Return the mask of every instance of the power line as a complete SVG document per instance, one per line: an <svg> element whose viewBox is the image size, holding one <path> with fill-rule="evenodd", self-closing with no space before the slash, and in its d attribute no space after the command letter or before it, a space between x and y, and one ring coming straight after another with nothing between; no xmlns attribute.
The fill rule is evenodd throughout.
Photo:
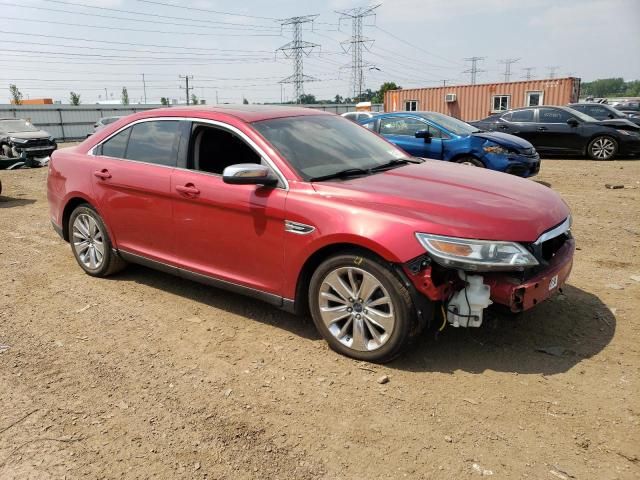
<svg viewBox="0 0 640 480"><path fill-rule="evenodd" d="M148 20L136 18L123 17L114 15L91 13L60 9L50 8L39 6L31 6L15 3L2 1L0 5L13 6L42 11L47 11L92 17L129 21L142 23L166 25L185 26L191 28L211 29L211 26L205 25L197 25L173 22L168 22L156 20ZM229 27L216 27L217 29L222 30L258 31L267 31L264 29L260 29L253 27L249 28Z"/></svg>
<svg viewBox="0 0 640 480"><path fill-rule="evenodd" d="M339 27L343 19L350 19L352 23L352 35L350 39L340 43L347 54L350 50L352 56L351 69L352 94L354 99L360 99L365 86L364 71L365 67L369 67L372 65L363 60L363 48L369 49L373 42L373 40L363 36L363 19L372 17L375 18L375 11L381 4L365 7L359 7L335 12L341 15L339 22Z"/></svg>
<svg viewBox="0 0 640 480"><path fill-rule="evenodd" d="M508 59L499 60L499 63L505 65L504 78L504 82L506 83L510 81L511 73L511 65L519 61L521 59L519 58L506 58Z"/></svg>
<svg viewBox="0 0 640 480"><path fill-rule="evenodd" d="M151 0L133 0L143 3L165 6L169 7L178 8L182 10L187 10L203 12L232 16L268 20L276 20L276 18L270 17L241 14L229 12L207 9L174 4Z"/></svg>
<svg viewBox="0 0 640 480"><path fill-rule="evenodd" d="M80 27L96 29L105 29L111 32L116 31L130 31L142 33L155 33L176 35L184 35L214 37L220 36L229 37L277 37L281 35L269 34L254 34L244 33L240 34L228 33L214 33L192 32L157 30L151 30L136 28L131 28L77 23L61 22L48 19L46 20L40 20L28 18L6 16L2 15L4 20L12 20L36 23L55 24L59 25Z"/></svg>
<svg viewBox="0 0 640 480"><path fill-rule="evenodd" d="M459 66L463 64L452 60L443 56L441 56L427 50L420 46L411 43L387 31L376 25L374 28L391 37L397 40L422 52L434 57L453 64Z"/></svg>
<svg viewBox="0 0 640 480"><path fill-rule="evenodd" d="M281 80L281 83L292 83L294 87L296 102L300 102L300 98L304 93L304 81L312 81L317 79L303 74L303 55L309 56L312 50L320 45L302 40L302 25L307 24L313 25L313 22L319 15L309 15L303 16L293 17L281 20L281 27L284 28L291 26L293 30L293 40L277 49L276 53L281 52L288 58L293 58L293 75Z"/></svg>
<svg viewBox="0 0 640 480"><path fill-rule="evenodd" d="M470 73L470 84L476 84L477 74L484 72L487 70L482 70L478 68L478 62L483 61L486 57L479 57L475 56L473 57L466 58L463 60L471 62L471 68L464 71L461 73Z"/></svg>
<svg viewBox="0 0 640 480"><path fill-rule="evenodd" d="M231 49L210 48L172 45L160 44L152 44L128 42L91 39L76 37L71 37L51 35L0 30L0 34L6 34L33 37L52 38L57 39L78 41L95 43L99 43L119 45L150 47L155 47L165 49L182 49L193 50L212 51L234 52L253 53L271 53L271 50L253 50ZM86 48L78 45L76 48ZM27 42L19 42L23 44Z"/></svg>
<svg viewBox="0 0 640 480"><path fill-rule="evenodd" d="M267 25L263 25L242 23L224 22L198 18L181 17L157 14L148 12L140 12L128 10L104 7L83 3L58 0L42 0L42 1L59 4L77 6L93 9L140 15L147 17L164 18L172 20L181 20L199 23L206 23L210 26L214 24L228 25L245 27L256 27L262 29L278 30L278 27Z"/></svg>

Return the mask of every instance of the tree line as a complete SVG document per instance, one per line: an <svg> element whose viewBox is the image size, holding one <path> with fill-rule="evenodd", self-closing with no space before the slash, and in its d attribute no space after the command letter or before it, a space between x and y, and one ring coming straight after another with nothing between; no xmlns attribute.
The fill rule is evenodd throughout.
<svg viewBox="0 0 640 480"><path fill-rule="evenodd" d="M581 95L585 97L597 97L601 98L608 97L636 97L640 96L640 80L625 81L623 78L617 77L619 78L611 78L599 79L589 82L581 82Z"/></svg>

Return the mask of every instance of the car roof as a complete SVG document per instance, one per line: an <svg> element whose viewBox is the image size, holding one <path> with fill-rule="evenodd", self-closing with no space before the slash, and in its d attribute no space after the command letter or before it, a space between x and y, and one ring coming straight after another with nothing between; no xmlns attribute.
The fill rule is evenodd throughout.
<svg viewBox="0 0 640 480"><path fill-rule="evenodd" d="M595 102L584 102L580 103L571 103L567 104L568 107L579 106L601 106L614 108L610 106L612 105Z"/></svg>
<svg viewBox="0 0 640 480"><path fill-rule="evenodd" d="M197 106L190 106L168 107L149 110L135 114L135 118L142 118L162 116L193 117L208 119L219 119L223 117L232 117L248 123L271 119L299 116L324 115L331 115L333 114L312 108L259 105L223 105L209 106L199 105Z"/></svg>

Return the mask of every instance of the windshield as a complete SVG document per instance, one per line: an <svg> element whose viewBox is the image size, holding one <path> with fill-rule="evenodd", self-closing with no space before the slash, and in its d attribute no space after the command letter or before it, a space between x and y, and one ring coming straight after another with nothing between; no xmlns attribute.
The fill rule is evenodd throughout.
<svg viewBox="0 0 640 480"><path fill-rule="evenodd" d="M31 132L38 131L38 128L34 127L31 123L21 119L14 120L0 120L0 130L4 131L8 133L27 132Z"/></svg>
<svg viewBox="0 0 640 480"><path fill-rule="evenodd" d="M253 127L271 144L306 181L313 178L329 176L347 169L355 169L368 170L388 164L392 160L406 158L407 154L368 130L340 116L316 115L281 118L261 121L253 123Z"/></svg>
<svg viewBox="0 0 640 480"><path fill-rule="evenodd" d="M467 123L452 117L442 114L434 112L421 112L420 115L428 120L433 122L457 136L467 136L481 130Z"/></svg>

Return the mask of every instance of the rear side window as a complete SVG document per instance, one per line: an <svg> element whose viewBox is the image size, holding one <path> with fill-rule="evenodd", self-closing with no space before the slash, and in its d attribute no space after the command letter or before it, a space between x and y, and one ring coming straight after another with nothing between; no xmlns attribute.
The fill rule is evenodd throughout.
<svg viewBox="0 0 640 480"><path fill-rule="evenodd" d="M101 154L105 156L117 158L125 158L125 154L128 140L131 132L131 128L127 128L111 138L102 144L101 150Z"/></svg>
<svg viewBox="0 0 640 480"><path fill-rule="evenodd" d="M521 110L512 112L510 122L534 122L534 112L533 108L528 110Z"/></svg>
<svg viewBox="0 0 640 480"><path fill-rule="evenodd" d="M544 123L566 123L567 120L572 117L570 114L562 110L558 110L549 108L540 108L539 111L539 122Z"/></svg>
<svg viewBox="0 0 640 480"><path fill-rule="evenodd" d="M177 161L177 154L179 134L179 121L150 121L137 124L133 126L126 151L125 158L138 161L168 166L175 166Z"/></svg>

